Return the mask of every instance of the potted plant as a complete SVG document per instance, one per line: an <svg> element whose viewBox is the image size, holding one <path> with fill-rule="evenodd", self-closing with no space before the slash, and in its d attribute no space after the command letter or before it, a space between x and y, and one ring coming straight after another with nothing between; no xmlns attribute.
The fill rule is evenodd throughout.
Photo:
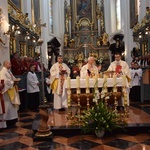
<svg viewBox="0 0 150 150"><path fill-rule="evenodd" d="M105 98L110 96L114 93L110 92L106 93L108 94L103 94L101 91L101 94L100 94L98 89L94 87L93 98L94 96L93 100L95 103L95 105L88 109L83 111L79 117L81 117L77 119L80 121L81 127L81 128L84 133L95 132L95 133L98 137L102 137L106 131L112 132L113 129L117 128L121 128L124 123L124 125L126 124L125 121L122 121L117 112L111 107L105 104L104 100ZM98 135L98 133L100 133L103 135Z"/></svg>
<svg viewBox="0 0 150 150"><path fill-rule="evenodd" d="M105 131L113 132L111 131L116 128L121 127L120 123L123 121L119 118L119 117L115 110L111 110L113 109L109 107L104 104L102 100L95 105L89 109L84 111L80 117L80 121L82 126L81 125L82 130L84 133L93 132L98 136L98 132L102 132L103 133L102 137L104 135Z"/></svg>

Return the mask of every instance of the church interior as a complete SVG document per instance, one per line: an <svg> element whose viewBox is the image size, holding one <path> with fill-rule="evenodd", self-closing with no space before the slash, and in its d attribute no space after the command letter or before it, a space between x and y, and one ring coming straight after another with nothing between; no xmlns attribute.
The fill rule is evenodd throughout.
<svg viewBox="0 0 150 150"><path fill-rule="evenodd" d="M92 150L150 150L150 0L65 0L0 0L0 150ZM109 122L114 116L114 127L112 130ZM97 129L104 131L102 136L96 134ZM89 128L84 133L82 129L85 127ZM104 125L99 121L103 120ZM107 116L104 123L105 115ZM96 121L96 125L92 124ZM90 125L94 126L91 129Z"/></svg>

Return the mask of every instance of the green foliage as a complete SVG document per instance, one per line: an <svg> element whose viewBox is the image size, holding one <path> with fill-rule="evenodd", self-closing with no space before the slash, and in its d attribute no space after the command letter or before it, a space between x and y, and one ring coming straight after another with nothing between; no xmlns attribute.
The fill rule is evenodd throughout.
<svg viewBox="0 0 150 150"><path fill-rule="evenodd" d="M116 128L121 127L120 124L122 122L118 115L115 111L108 107L101 101L91 108L87 110L83 111L83 113L80 117L80 120L82 125L82 129L84 133L91 132L95 131L96 130L102 131L103 130L112 132L111 131Z"/></svg>

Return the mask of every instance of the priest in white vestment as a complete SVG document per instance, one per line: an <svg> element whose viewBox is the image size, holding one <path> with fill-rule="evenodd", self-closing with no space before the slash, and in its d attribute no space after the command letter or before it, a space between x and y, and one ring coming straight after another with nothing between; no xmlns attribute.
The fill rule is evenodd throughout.
<svg viewBox="0 0 150 150"><path fill-rule="evenodd" d="M5 113L3 117L4 117L5 120L6 118L7 125L14 125L14 124L18 117L18 108L20 104L20 100L16 85L15 84L16 79L13 75L10 70L11 68L11 64L8 60L4 61L2 70L0 72L0 80L4 80L4 87L2 91L5 107Z"/></svg>
<svg viewBox="0 0 150 150"><path fill-rule="evenodd" d="M127 87L127 104L129 107L129 90L131 78L131 75L129 66L125 61L121 60L121 55L120 53L116 53L115 56L115 61L112 62L108 68L108 71L114 71L112 72L116 73L117 77L121 77L122 75L126 75L127 85L128 89ZM119 105L123 106L124 105L123 100L122 101Z"/></svg>
<svg viewBox="0 0 150 150"><path fill-rule="evenodd" d="M85 76L88 76L92 78L92 77L97 76L98 76L99 71L98 70L97 66L95 64L95 58L93 57L89 57L88 59L88 63L81 68L80 74L80 78L83 79L87 77Z"/></svg>
<svg viewBox="0 0 150 150"><path fill-rule="evenodd" d="M63 85L65 80L67 76L70 76L70 69L64 62L63 64L63 59L61 55L60 54L57 58L57 62L54 64L53 65L50 70L50 74L51 86L52 91L53 89L54 99L54 109L64 110L64 108L67 108L67 98L66 94L63 94Z"/></svg>

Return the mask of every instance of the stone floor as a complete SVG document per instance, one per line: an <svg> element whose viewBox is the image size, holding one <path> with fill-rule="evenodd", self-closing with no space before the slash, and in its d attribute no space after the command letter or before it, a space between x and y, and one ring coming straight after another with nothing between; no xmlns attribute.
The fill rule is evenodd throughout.
<svg viewBox="0 0 150 150"><path fill-rule="evenodd" d="M38 112L28 111L19 112L19 117L18 121L14 127L8 129L4 129L4 130L0 132L0 150L150 150L150 104L132 103L129 109L130 114L127 122L127 126L126 131L116 131L112 133L106 133L103 138L98 138L94 135L89 135L81 134L79 128L73 128L68 122L66 118L67 113L66 111L62 112L56 111L56 110L50 113L48 124L51 125L51 130L53 134L52 141L46 141L34 142L33 139L34 132L38 125Z"/></svg>

